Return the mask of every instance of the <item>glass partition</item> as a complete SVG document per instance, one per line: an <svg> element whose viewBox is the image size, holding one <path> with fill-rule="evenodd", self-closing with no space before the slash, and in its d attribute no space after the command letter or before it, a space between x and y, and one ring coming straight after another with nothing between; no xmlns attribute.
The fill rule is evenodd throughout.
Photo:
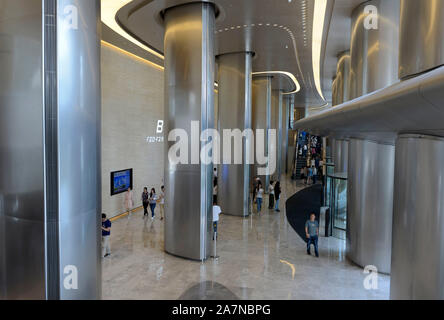
<svg viewBox="0 0 444 320"><path fill-rule="evenodd" d="M330 173L327 175L326 192L325 198L326 200L326 206L330 208L330 218L332 236L345 240L346 236L347 214L347 173Z"/></svg>

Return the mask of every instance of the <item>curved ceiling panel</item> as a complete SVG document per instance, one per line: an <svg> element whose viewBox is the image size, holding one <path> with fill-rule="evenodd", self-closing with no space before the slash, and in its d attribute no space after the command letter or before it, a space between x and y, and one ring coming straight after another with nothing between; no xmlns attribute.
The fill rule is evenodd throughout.
<svg viewBox="0 0 444 320"><path fill-rule="evenodd" d="M288 85L288 81L274 81L274 88L286 91L296 91L299 84L301 88L296 97L295 103L299 105L322 105L326 103L321 99L315 84L318 82L315 78L313 70L312 50L313 36L313 20L316 1L306 0L207 0L217 6L219 13L216 23L217 54L244 51L254 51L256 55L253 64L253 71L258 72L277 70L291 74L298 83ZM194 1L184 0L110 0L126 2L117 13L116 19L121 28L131 35L155 54L162 55L164 31L162 24L160 12L166 8ZM331 4L325 11L332 10ZM326 17L330 16L326 11Z"/></svg>

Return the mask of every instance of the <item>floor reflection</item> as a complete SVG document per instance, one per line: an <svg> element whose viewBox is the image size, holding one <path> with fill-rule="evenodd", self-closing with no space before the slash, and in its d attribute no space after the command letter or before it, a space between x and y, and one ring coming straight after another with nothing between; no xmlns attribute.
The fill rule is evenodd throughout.
<svg viewBox="0 0 444 320"><path fill-rule="evenodd" d="M239 297L232 292L226 287L219 283L212 281L203 281L191 287L184 292L179 298L179 300L239 300Z"/></svg>
<svg viewBox="0 0 444 320"><path fill-rule="evenodd" d="M166 254L163 250L163 222L159 220L144 219L142 210L133 214L130 220L124 218L113 223L111 239L112 256L102 260L103 278L102 294L104 299L228 299L229 294L241 299L389 299L389 276L379 275L378 290L365 290L363 286L365 275L362 269L345 260L345 241L332 238L320 238L319 247L321 257L317 259L306 254L305 243L295 232L287 221L285 211L285 201L280 202L280 213L263 209L262 213L243 218L222 215L219 225L219 234L217 248L220 258L216 260L211 259L203 263L183 259ZM282 201L305 187L287 178L282 181ZM268 208L267 200L262 207Z"/></svg>

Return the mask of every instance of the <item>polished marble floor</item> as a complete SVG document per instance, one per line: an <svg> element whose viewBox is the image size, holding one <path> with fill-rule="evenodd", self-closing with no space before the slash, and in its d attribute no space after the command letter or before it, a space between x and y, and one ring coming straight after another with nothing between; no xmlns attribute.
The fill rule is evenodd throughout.
<svg viewBox="0 0 444 320"><path fill-rule="evenodd" d="M361 268L354 265L345 259L345 241L332 238L319 238L320 259L307 255L304 241L296 233L286 220L285 201L280 202L281 213L277 213L266 209L245 219L222 215L220 219L218 246L219 260L211 259L203 263L183 259L166 254L163 250L163 222L159 220L142 219L142 211L135 212L130 219L123 218L114 222L112 228L111 243L112 255L102 260L103 277L102 294L104 299L290 299L388 299L390 278L381 274L378 278L378 290L366 290L363 285L366 275ZM282 183L283 199L287 199L305 186L286 178Z"/></svg>

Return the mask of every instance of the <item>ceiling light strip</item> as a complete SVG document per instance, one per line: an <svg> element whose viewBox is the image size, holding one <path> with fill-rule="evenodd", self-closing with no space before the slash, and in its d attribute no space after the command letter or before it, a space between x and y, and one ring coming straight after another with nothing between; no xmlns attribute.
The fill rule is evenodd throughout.
<svg viewBox="0 0 444 320"><path fill-rule="evenodd" d="M283 71L265 71L263 72L253 72L252 75L255 76L264 76L271 75L275 74L282 75L286 76L291 79L295 86L296 90L289 92L284 92L281 94L286 95L298 93L301 89L300 85L298 81L294 75L292 73Z"/></svg>
<svg viewBox="0 0 444 320"><path fill-rule="evenodd" d="M143 58L130 52L129 52L103 40L101 40L101 44L112 49L130 57L134 59L149 65L163 71L164 69L164 67L157 64L153 62Z"/></svg>
<svg viewBox="0 0 444 320"><path fill-rule="evenodd" d="M327 0L315 0L314 16L313 21L313 33L312 52L313 72L315 83L316 88L321 98L325 101L325 98L322 92L321 83L321 54L323 34L326 13L327 5Z"/></svg>
<svg viewBox="0 0 444 320"><path fill-rule="evenodd" d="M154 50L143 44L131 36L123 29L119 25L116 20L116 15L119 10L133 0L101 0L101 18L102 22L114 31L124 38L157 57L163 60L165 57Z"/></svg>

